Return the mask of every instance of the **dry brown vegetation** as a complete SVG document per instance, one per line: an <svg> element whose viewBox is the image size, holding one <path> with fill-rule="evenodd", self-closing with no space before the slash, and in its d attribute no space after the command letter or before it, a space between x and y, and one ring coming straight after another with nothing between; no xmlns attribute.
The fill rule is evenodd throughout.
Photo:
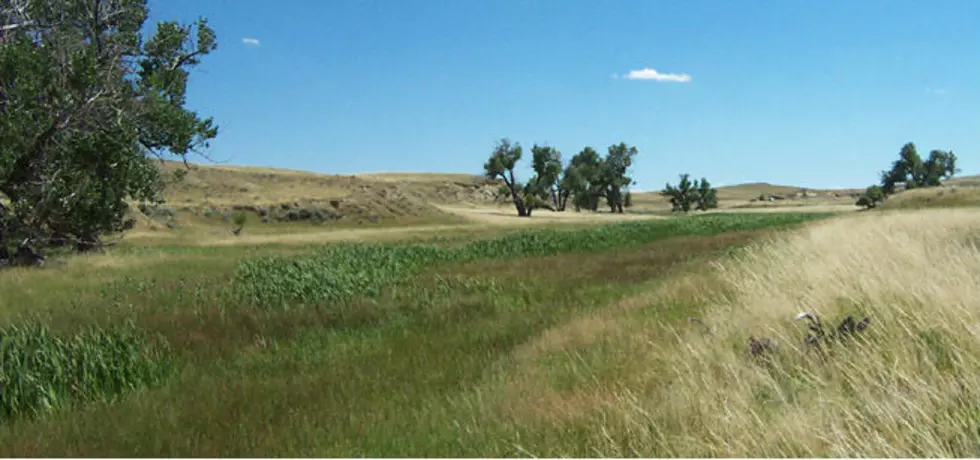
<svg viewBox="0 0 980 460"><path fill-rule="evenodd" d="M503 399L481 409L499 413L504 424L546 425L558 429L584 425L593 452L607 456L834 456L961 456L980 448L975 402L980 396L980 329L976 325L980 319L980 252L976 244L980 228L980 210L944 210L863 214L816 224L789 236L751 245L736 257L713 264L711 269L685 273L617 305L542 333L509 374L499 376L500 384L480 391L500 394ZM827 320L849 314L871 315L874 319L866 340L836 347L825 361L805 352L802 340L804 327L792 320L801 311L817 312ZM717 329L715 338L675 317L668 321L642 312L678 304L701 311L706 322ZM776 360L767 366L745 360L744 345L747 335L776 337L781 346ZM550 365L563 356L572 358L568 367ZM554 384L569 379L579 383L571 388ZM602 375L603 369L615 369L615 378ZM565 455L561 448L540 454Z"/></svg>

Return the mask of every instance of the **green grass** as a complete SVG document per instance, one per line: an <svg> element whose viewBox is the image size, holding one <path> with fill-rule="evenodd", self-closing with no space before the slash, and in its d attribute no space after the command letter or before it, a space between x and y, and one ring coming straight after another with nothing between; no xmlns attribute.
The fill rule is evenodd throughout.
<svg viewBox="0 0 980 460"><path fill-rule="evenodd" d="M141 332L132 328L118 328L110 331L90 329L66 338L54 335L44 324L29 323L22 325L13 325L0 329L0 419L7 421L26 416L30 417L68 407L81 402L101 399L106 400L125 392L154 384L165 378L172 370L164 347L150 343Z"/></svg>
<svg viewBox="0 0 980 460"><path fill-rule="evenodd" d="M827 215L783 214L760 216L715 214L663 220L624 223L574 230L544 229L528 230L496 238L477 240L465 245L444 249L433 245L376 244L368 245L333 245L308 257L296 258L271 257L245 261L240 264L236 277L236 288L244 303L280 309L283 305L341 301L352 298L377 295L382 287L406 279L422 268L439 262L505 259L517 257L545 256L559 253L593 251L643 244L676 236L709 236L727 232L790 225L813 219L823 218Z"/></svg>
<svg viewBox="0 0 980 460"><path fill-rule="evenodd" d="M528 230L493 238L393 244L333 245L324 247L188 248L124 249L126 257L170 256L138 269L93 270L71 265L61 268L84 282L77 288L44 289L53 279L44 270L0 273L0 286L19 290L18 300L40 306L45 320L60 336L70 337L94 326L112 332L130 322L167 345L169 353L152 358L154 364L173 366L173 377L115 400L74 406L17 423L0 424L0 456L516 456L514 427L483 412L473 399L498 397L481 391L497 377L523 369L521 351L548 330L613 306L636 292L654 287L679 270L697 270L701 261L726 256L731 250L790 226L824 216L811 214L713 215L565 230ZM539 452L581 452L575 432L524 425L522 447ZM676 305L653 310L661 318L683 317L686 306ZM0 298L0 309L8 318L24 310ZM118 359L92 353L80 362ZM596 369L611 379L616 369ZM558 439L561 449L546 449ZM85 284L83 274L98 280Z"/></svg>

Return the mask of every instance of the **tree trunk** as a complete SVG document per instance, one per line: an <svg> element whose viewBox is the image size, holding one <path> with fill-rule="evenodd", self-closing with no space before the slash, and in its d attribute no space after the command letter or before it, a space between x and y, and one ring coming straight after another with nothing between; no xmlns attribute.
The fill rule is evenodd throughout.
<svg viewBox="0 0 980 460"><path fill-rule="evenodd" d="M518 213L518 217L530 217L530 213L522 198L519 195L516 188L516 182L514 176L513 169L509 170L510 180L508 181L506 176L502 175L504 181L511 193L513 201Z"/></svg>
<svg viewBox="0 0 980 460"><path fill-rule="evenodd" d="M80 253L99 253L104 252L103 246L99 242L87 241L79 241L75 243L75 250Z"/></svg>
<svg viewBox="0 0 980 460"><path fill-rule="evenodd" d="M529 217L530 213L528 208L523 201L517 194L516 192L512 191L513 196L513 200L518 213L518 216L523 217Z"/></svg>
<svg viewBox="0 0 980 460"><path fill-rule="evenodd" d="M9 242L7 236L2 227L0 227L0 263L5 263L10 261Z"/></svg>

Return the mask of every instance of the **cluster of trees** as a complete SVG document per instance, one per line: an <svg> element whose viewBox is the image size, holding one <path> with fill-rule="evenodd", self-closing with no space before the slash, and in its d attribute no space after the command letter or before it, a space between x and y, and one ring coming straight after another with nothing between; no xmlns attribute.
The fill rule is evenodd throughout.
<svg viewBox="0 0 980 460"><path fill-rule="evenodd" d="M948 180L960 171L956 166L957 157L952 151L932 150L926 160L922 160L914 143L910 142L902 147L897 160L893 162L891 169L881 172L880 185L872 185L860 196L856 204L869 209L875 207L890 195L894 194L899 184L904 184L905 190L918 188L939 186L943 180Z"/></svg>
<svg viewBox="0 0 980 460"><path fill-rule="evenodd" d="M534 176L522 183L515 175L514 170L523 156L523 149L520 144L504 138L497 142L492 153L484 166L485 175L489 178L502 180L501 193L514 203L519 216L530 217L534 209L542 208L560 212L565 210L570 202L577 212L583 209L596 211L604 200L611 212L623 213L625 208L630 206L632 199L628 188L635 183L627 174L638 151L636 147L621 143L610 146L604 158L591 147L586 147L564 164L561 153L555 147L534 145L531 150Z"/></svg>
<svg viewBox="0 0 980 460"><path fill-rule="evenodd" d="M718 204L717 191L710 184L707 179L703 178L691 182L689 174L681 174L679 184L675 186L669 184L661 191L661 195L668 198L672 206L672 211L677 212L688 212L693 208L700 211L717 208Z"/></svg>
<svg viewBox="0 0 980 460"><path fill-rule="evenodd" d="M82 251L102 248L101 236L131 227L133 222L126 219L128 198L159 203L166 179L154 161L167 153L181 158L206 146L218 133L213 121L183 107L190 69L217 47L216 37L204 18L189 26L167 21L158 24L153 35L145 38L142 33L148 14L147 0L3 0L0 4L0 206L0 264L38 263L46 247L67 246Z"/></svg>

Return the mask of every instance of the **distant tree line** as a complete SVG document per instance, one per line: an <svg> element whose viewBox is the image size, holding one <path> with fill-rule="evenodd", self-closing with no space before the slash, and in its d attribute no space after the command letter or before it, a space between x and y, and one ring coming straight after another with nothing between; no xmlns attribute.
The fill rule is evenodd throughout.
<svg viewBox="0 0 980 460"><path fill-rule="evenodd" d="M564 164L561 152L550 146L533 145L531 149L533 176L524 183L516 177L515 169L523 156L523 147L507 138L503 138L497 142L492 153L483 167L486 177L504 182L498 191L498 196L513 203L519 216L530 217L535 209L546 209L556 212L566 211L569 204L577 211L586 210L596 212L603 203L613 213L623 213L625 208L631 207L633 199L629 187L636 183L627 175L638 152L637 148L623 142L609 146L605 156L601 156L594 148L587 146ZM716 208L718 203L716 191L705 178L691 181L688 174L682 174L680 182L675 186L669 184L659 193L669 199L674 211L706 210Z"/></svg>
<svg viewBox="0 0 980 460"><path fill-rule="evenodd" d="M905 190L927 187L935 187L941 185L942 181L950 179L960 171L956 166L957 157L952 151L932 150L926 160L922 159L918 153L914 143L910 142L902 147L897 160L893 162L890 169L881 172L880 185L869 186L857 200L856 205L869 209L873 208L895 193L898 185L903 184Z"/></svg>
<svg viewBox="0 0 980 460"><path fill-rule="evenodd" d="M608 147L607 154L603 157L593 147L586 147L567 162L563 162L561 152L550 146L533 145L531 149L533 176L525 182L521 181L514 171L523 156L523 147L518 143L504 137L496 143L493 151L483 167L486 177L503 181L499 192L513 203L519 216L530 217L533 210L542 208L557 212L565 211L570 203L576 211L584 210L596 211L604 203L612 212L623 213L625 208L630 206L632 198L628 188L635 183L627 174L638 151L635 147L622 142Z"/></svg>

